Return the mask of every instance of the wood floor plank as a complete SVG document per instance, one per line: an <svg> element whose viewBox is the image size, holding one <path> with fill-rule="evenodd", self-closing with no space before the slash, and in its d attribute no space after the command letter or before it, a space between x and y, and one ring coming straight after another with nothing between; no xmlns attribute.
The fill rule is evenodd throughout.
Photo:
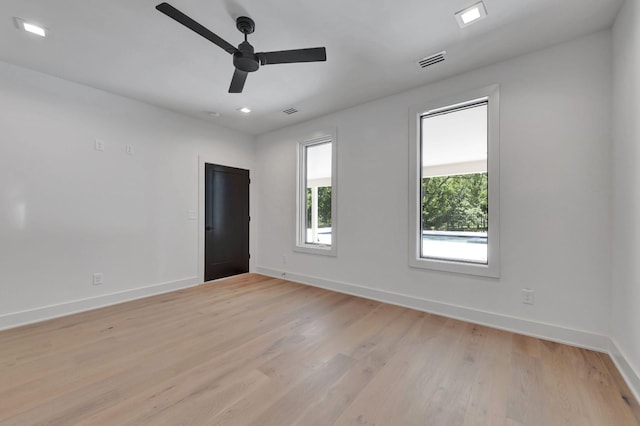
<svg viewBox="0 0 640 426"><path fill-rule="evenodd" d="M42 416L47 418L60 419L63 423L83 417L87 413L70 410L67 402L83 399L89 404L98 403L106 398L111 398L110 404L115 404L131 395L157 383L177 375L196 364L206 362L218 349L226 344L234 346L233 342L239 342L245 339L249 339L265 331L280 319L289 319L288 310L283 305L278 315L274 315L268 323L253 318L239 323L237 329L238 333L211 332L212 339L201 344L198 338L183 341L171 347L162 344L162 350L152 353L146 353L145 357L127 356L121 359L125 361L112 370L104 370L100 376L81 377L67 386L48 388L43 397L48 401L36 409L17 416L15 420ZM242 331L249 329L247 325L257 322L261 324L250 333ZM344 298L340 295L325 295L332 299ZM304 310L304 306L298 309L298 315Z"/></svg>
<svg viewBox="0 0 640 426"><path fill-rule="evenodd" d="M64 324L48 332L43 340L38 333L34 339L31 335L25 338L21 345L12 345L8 340L6 349L0 349L0 357L5 358L13 356L17 358L10 373L21 378L25 377L25 371L34 371L34 367L43 367L50 371L52 366L46 366L38 357L49 352L61 349L72 351L78 346L88 346L93 350L104 353L104 349L92 344L97 341L116 350L122 346L112 346L108 340L117 337L123 343L128 343L125 338L134 343L139 341L138 328L153 320L155 327L162 328L170 333L174 331L179 333L186 324L193 322L195 316L207 316L207 311L203 307L216 310L213 316L224 313L224 309L229 309L230 301L210 299L192 300L199 295L194 291L189 301L190 311L182 312L174 309L174 315L158 318L158 303L162 304L162 310L171 310L173 306L166 304L168 295L162 295L143 300L146 304L136 301L130 303L135 309L127 305L120 314L112 313L113 307L105 308L77 315L75 322L71 324ZM279 288L275 285L270 287L271 297L282 297L278 292L292 292L296 290L286 285ZM104 311L105 315L97 328L91 318L98 311ZM78 350L79 357L87 357L91 351ZM184 305L185 300L174 295L172 299ZM36 352L30 343L41 347L41 351ZM8 354L11 348L21 353ZM15 377L8 377L12 384L15 384ZM217 310L217 304L225 304ZM170 322L171 327L163 327ZM254 290L251 294L260 294ZM251 301L242 298L245 303ZM76 362L70 358L67 362ZM49 321L42 326L49 325ZM245 291L251 291L248 287ZM265 304L269 301L263 300ZM59 320L70 318L66 317Z"/></svg>
<svg viewBox="0 0 640 426"><path fill-rule="evenodd" d="M364 299L254 274L246 274L220 281L0 332L0 425L248 425L414 424L419 425L640 425L640 409L621 376L607 355Z"/></svg>
<svg viewBox="0 0 640 426"><path fill-rule="evenodd" d="M343 349L370 346L356 339L351 339L350 344L344 344L344 334L340 332L327 336L326 332L321 335L313 334L316 338L305 338L304 343L298 346L295 350L283 352L269 361L259 366L260 370L273 379L261 389L243 399L216 418L214 424L236 424L241 425L250 423L261 417L262 412L268 410L270 405L274 404L283 397L295 386L319 368L322 368ZM395 320L402 316L403 310L385 304L382 310L378 310L376 302L366 301L366 305L373 308L369 314L364 315L356 309L352 309L337 316L339 322L334 330L343 330L348 334L348 330L359 329L362 324L367 324L367 328L373 332L360 337L366 339L378 335L377 331L396 326L401 322ZM406 328L411 324L408 317L404 323ZM374 317L380 321L372 321ZM322 326L327 325L324 320ZM260 403L256 404L258 398ZM333 354L327 357L328 353Z"/></svg>
<svg viewBox="0 0 640 426"><path fill-rule="evenodd" d="M588 425L594 423L587 417L587 404L591 401L583 401L578 391L580 384L574 368L574 360L575 354L569 346L553 342L541 341L541 354L542 364L541 373L545 400L544 407L546 407L545 412L548 417L561 424Z"/></svg>
<svg viewBox="0 0 640 426"><path fill-rule="evenodd" d="M278 328L256 337L245 344L203 363L196 364L195 368L183 374L137 394L133 400L127 400L125 405L115 406L112 411L126 411L138 404L135 399L150 402L159 391L165 394L165 404L154 401L152 408L145 410L150 412L138 421L154 420L159 423L163 422L162 418L167 417L167 413L181 412L185 406L193 405L194 394L201 398L204 390L216 390L231 378L232 382L239 371L253 370L263 378L270 377L258 369L262 363L283 353L296 352L305 342L304 333L317 328L318 324L327 321L326 317L337 318L340 312L352 312L353 317L358 314L357 305L365 305L367 301L335 295L341 303L335 303L333 310L323 307L323 315L314 314L314 309L309 309L306 316L284 325L287 329ZM192 417L196 420L202 415L211 418L232 404L220 404L218 400L214 407L208 406L203 414L197 415L192 411ZM172 382L188 382L188 386L176 385ZM247 394L252 394L248 387L238 400ZM104 415L100 414L94 420L102 419ZM256 384L267 384L265 379ZM250 350L242 350L250 345Z"/></svg>
<svg viewBox="0 0 640 426"><path fill-rule="evenodd" d="M428 420L429 410L424 410L428 397L439 389L445 372L441 367L451 361L451 356L460 348L456 345L466 329L473 325L454 320L447 320L434 336L423 336L420 332L422 327L419 323L407 334L407 338L400 344L390 360L338 419L336 423L341 425L356 424L419 424ZM423 320L430 316L422 316Z"/></svg>
<svg viewBox="0 0 640 426"><path fill-rule="evenodd" d="M502 425L507 417L507 406L510 394L509 384L511 369L506 367L511 365L513 334L501 330L487 329L485 349L481 354L479 362L483 365L476 374L475 379L471 385L472 389L463 424L467 426L474 425Z"/></svg>
<svg viewBox="0 0 640 426"><path fill-rule="evenodd" d="M316 401L319 395L321 395L341 378L349 369L353 363L354 359L345 355L338 353L321 368L317 369L311 374L291 388L266 410L260 413L250 424L254 426L278 426L290 423L292 419L297 419L305 410L309 405Z"/></svg>
<svg viewBox="0 0 640 426"><path fill-rule="evenodd" d="M511 359L511 368L510 387L511 391L508 396L507 411L507 417L512 420L524 425L535 425L550 424L547 411L545 409L545 390L543 381L543 367L540 359L520 352L513 352Z"/></svg>

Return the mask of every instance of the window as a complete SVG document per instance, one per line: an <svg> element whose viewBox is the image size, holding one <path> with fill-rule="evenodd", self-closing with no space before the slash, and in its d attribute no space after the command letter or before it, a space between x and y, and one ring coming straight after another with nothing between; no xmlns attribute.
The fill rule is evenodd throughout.
<svg viewBox="0 0 640 426"><path fill-rule="evenodd" d="M412 110L411 164L410 171L411 192L410 243L410 266L494 277L498 276L499 235L498 222L499 212L498 195L499 173L498 160L498 91L496 86L443 101L429 106Z"/></svg>
<svg viewBox="0 0 640 426"><path fill-rule="evenodd" d="M332 135L303 142L299 146L299 170L297 203L298 209L297 219L296 250L301 251L329 255L335 255L336 223L336 212L335 137Z"/></svg>

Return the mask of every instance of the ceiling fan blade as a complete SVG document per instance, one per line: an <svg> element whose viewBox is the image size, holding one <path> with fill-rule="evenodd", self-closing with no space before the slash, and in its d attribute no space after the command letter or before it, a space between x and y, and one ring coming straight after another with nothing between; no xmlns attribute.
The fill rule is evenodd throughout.
<svg viewBox="0 0 640 426"><path fill-rule="evenodd" d="M241 93L245 84L246 79L248 74L247 72L235 69L234 73L229 90L229 93Z"/></svg>
<svg viewBox="0 0 640 426"><path fill-rule="evenodd" d="M203 37L209 40L229 53L233 55L238 49L197 22L166 2L162 3L157 5L156 9L171 18L185 26Z"/></svg>
<svg viewBox="0 0 640 426"><path fill-rule="evenodd" d="M258 58L260 59L261 65L288 63L313 62L326 61L326 50L323 46L318 48L314 48L278 51L257 53Z"/></svg>

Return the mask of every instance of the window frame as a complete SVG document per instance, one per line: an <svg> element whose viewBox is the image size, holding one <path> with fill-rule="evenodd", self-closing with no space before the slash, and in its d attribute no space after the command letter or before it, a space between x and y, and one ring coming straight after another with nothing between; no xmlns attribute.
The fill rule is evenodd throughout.
<svg viewBox="0 0 640 426"><path fill-rule="evenodd" d="M323 132L323 135L302 141L298 143L298 150L296 196L296 227L294 251L315 254L330 256L336 256L337 254L337 183L337 142L336 131ZM306 242L306 218L307 212L306 199L306 148L311 146L318 145L331 142L331 241L331 245Z"/></svg>
<svg viewBox="0 0 640 426"><path fill-rule="evenodd" d="M492 85L487 87L462 93L410 108L409 164L409 266L417 268L488 277L499 278L500 237L499 220L500 212L499 197L500 193L499 188L500 177L499 156L499 85ZM421 231L421 173L422 157L421 148L422 142L421 121L423 116L456 108L477 102L485 98L488 102L487 109L487 163L488 185L488 226L487 263L476 263L469 261L428 258L421 257L422 236Z"/></svg>

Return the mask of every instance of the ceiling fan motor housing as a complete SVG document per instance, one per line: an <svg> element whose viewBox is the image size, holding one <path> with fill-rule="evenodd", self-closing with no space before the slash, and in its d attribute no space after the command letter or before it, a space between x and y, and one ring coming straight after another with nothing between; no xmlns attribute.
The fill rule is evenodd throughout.
<svg viewBox="0 0 640 426"><path fill-rule="evenodd" d="M246 41L241 43L238 47L238 51L233 54L233 63L236 68L242 71L249 72L253 72L259 69L259 60L257 56L254 52L254 47Z"/></svg>
<svg viewBox="0 0 640 426"><path fill-rule="evenodd" d="M245 34L250 34L254 32L255 30L255 22L250 18L245 16L241 16L236 19L236 26L239 31Z"/></svg>

